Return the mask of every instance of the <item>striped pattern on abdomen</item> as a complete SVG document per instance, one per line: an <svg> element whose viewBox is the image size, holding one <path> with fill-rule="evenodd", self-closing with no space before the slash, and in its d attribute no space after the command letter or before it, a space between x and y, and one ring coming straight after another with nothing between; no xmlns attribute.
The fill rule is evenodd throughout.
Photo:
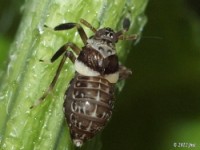
<svg viewBox="0 0 200 150"><path fill-rule="evenodd" d="M99 131L104 127L109 120L112 114L113 105L114 97L114 86L101 76L92 77L88 76L83 76L78 73L76 73L76 75L74 79L70 82L70 85L68 89L65 94L65 98L64 107L65 116L69 125L70 129L71 136L73 140L79 139L83 141L87 141L86 140L91 138Z"/></svg>

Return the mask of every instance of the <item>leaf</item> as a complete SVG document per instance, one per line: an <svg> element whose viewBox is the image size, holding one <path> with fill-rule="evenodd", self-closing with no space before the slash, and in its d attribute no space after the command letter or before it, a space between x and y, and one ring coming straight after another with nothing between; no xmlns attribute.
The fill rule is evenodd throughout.
<svg viewBox="0 0 200 150"><path fill-rule="evenodd" d="M74 74L73 64L69 61L66 62L55 88L48 96L42 104L30 111L30 106L42 95L44 91L49 85L54 75L59 62L59 59L53 64L48 63L51 57L60 46L69 41L74 42L80 47L83 46L75 28L68 31L56 32L50 29L63 22L79 22L80 18L84 18L94 26L97 28L107 26L111 27L116 30L120 30L122 21L125 17L129 17L131 24L130 33L140 34L141 31L146 22L144 11L148 0L107 1L93 0L95 1L83 0L66 1L60 0L36 0L34 1L26 1L23 7L23 17L18 30L15 40L10 49L10 60L6 71L2 79L2 83L0 89L0 107L1 111L0 118L0 147L5 150L18 149L66 149L73 150L74 146L71 142L67 125L64 119L62 110L63 100L63 94ZM86 149L96 149L101 146L100 138L96 138L86 143ZM120 42L118 48L119 55L121 59L126 57L129 51L124 51L123 48L127 50L130 44L127 47L126 43ZM87 29L85 29L87 34L91 36L91 32ZM44 25L51 27L46 29ZM41 58L45 62L40 62Z"/></svg>

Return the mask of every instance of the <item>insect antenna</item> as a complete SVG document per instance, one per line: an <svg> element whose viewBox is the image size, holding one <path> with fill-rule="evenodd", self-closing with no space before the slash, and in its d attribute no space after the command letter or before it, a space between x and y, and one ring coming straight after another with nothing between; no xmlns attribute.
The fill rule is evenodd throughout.
<svg viewBox="0 0 200 150"><path fill-rule="evenodd" d="M143 39L150 39L163 40L163 37L155 36L141 36L143 35L139 36Z"/></svg>

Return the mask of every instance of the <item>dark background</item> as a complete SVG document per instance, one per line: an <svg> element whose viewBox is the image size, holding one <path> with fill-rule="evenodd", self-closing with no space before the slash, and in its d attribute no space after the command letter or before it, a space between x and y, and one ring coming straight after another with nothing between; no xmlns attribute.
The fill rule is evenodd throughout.
<svg viewBox="0 0 200 150"><path fill-rule="evenodd" d="M148 20L143 33L144 38L132 49L127 61L127 66L133 69L134 73L132 78L128 79L125 87L118 98L112 120L103 133L103 150L157 150L188 149L187 143L196 145L189 149L200 149L199 133L200 129L200 17L200 1L190 0L186 1L180 0L150 0L146 12ZM186 143L185 146L180 146L181 143Z"/></svg>
<svg viewBox="0 0 200 150"><path fill-rule="evenodd" d="M147 8L146 13L148 21L143 33L143 36L138 44L133 47L127 61L127 66L133 69L134 73L132 77L128 79L122 93L118 97L112 119L102 134L103 144L103 150L157 150L188 149L188 144L193 144L192 150L196 149L200 149L200 144L199 140L200 134L200 69L200 2L197 0L151 0ZM5 69L9 46L13 39L19 24L21 16L20 9L23 9L23 0L12 0L8 2L5 0L0 0L0 70ZM180 146L181 143L185 143L185 145Z"/></svg>

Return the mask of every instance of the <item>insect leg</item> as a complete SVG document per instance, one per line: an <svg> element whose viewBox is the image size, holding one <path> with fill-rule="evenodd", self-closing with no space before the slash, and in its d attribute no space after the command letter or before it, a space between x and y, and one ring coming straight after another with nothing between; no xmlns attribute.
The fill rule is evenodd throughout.
<svg viewBox="0 0 200 150"><path fill-rule="evenodd" d="M127 68L123 65L120 64L119 67L119 80L122 80L127 79L131 74L132 76L132 71L131 70Z"/></svg>
<svg viewBox="0 0 200 150"><path fill-rule="evenodd" d="M93 31L95 34L97 30L89 23L85 20L84 19L80 19L80 22L87 27L92 31Z"/></svg>
<svg viewBox="0 0 200 150"><path fill-rule="evenodd" d="M68 30L73 28L76 27L81 38L84 44L86 45L88 37L87 36L84 30L80 24L76 23L64 23L62 24L61 24L55 27L54 28L55 31L64 30Z"/></svg>
<svg viewBox="0 0 200 150"><path fill-rule="evenodd" d="M57 81L60 74L62 68L67 58L69 58L74 64L74 62L76 58L72 52L70 51L65 50L65 52L61 61L56 71L56 73L52 81L49 86L41 97L36 101L35 102L30 108L31 109L35 107L40 104L40 103L44 101L44 100L50 92L51 92L55 85Z"/></svg>
<svg viewBox="0 0 200 150"><path fill-rule="evenodd" d="M67 48L69 47L78 55L80 53L81 49L73 43L70 42L63 45L63 46L58 49L51 59L51 62L53 62L65 52L66 52Z"/></svg>

